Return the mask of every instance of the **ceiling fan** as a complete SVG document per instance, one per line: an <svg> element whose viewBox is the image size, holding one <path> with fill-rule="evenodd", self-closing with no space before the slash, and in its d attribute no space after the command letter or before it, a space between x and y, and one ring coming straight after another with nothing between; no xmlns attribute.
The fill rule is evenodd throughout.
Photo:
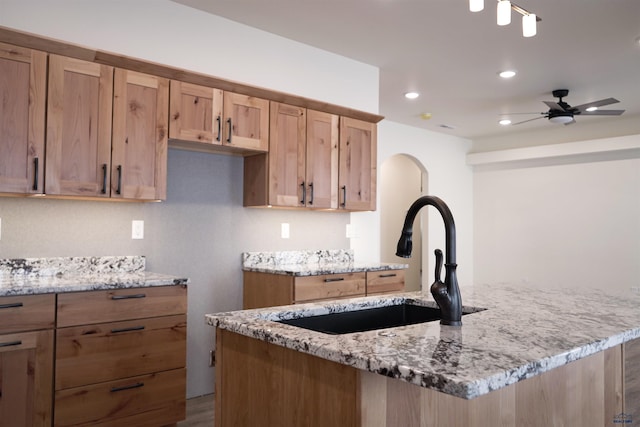
<svg viewBox="0 0 640 427"><path fill-rule="evenodd" d="M599 110L598 107L613 104L619 102L616 98L608 98L583 104L573 107L562 100L567 96L570 90L566 89L558 89L551 92L554 97L559 98L558 102L548 101L543 101L550 109L546 112L541 112L541 117L522 121L512 124L516 125L541 118L548 118L550 122L568 125L575 122L574 115L590 116L604 115L609 116L621 115L626 110Z"/></svg>

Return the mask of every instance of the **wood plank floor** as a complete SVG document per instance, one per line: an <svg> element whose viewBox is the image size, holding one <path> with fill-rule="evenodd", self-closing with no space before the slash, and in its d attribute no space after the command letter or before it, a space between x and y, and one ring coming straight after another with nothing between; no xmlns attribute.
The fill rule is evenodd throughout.
<svg viewBox="0 0 640 427"><path fill-rule="evenodd" d="M214 424L214 398L213 394L187 399L187 417L184 421L177 423L177 427L198 427L207 426L212 427Z"/></svg>

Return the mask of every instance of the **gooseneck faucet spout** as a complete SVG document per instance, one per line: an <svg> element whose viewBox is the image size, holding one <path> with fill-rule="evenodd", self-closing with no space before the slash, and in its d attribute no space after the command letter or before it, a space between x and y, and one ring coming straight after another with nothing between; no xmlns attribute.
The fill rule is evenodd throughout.
<svg viewBox="0 0 640 427"><path fill-rule="evenodd" d="M445 275L444 284L440 279L440 273L442 265L442 250L435 249L436 262L435 281L432 285L430 290L441 311L441 324L457 326L461 325L462 306L456 273L457 266L456 261L456 233L454 219L448 206L440 198L433 196L422 196L411 205L407 213L401 235L397 245L397 256L407 258L411 256L412 248L412 233L413 223L417 214L421 208L427 205L434 206L440 213L444 221L446 242Z"/></svg>

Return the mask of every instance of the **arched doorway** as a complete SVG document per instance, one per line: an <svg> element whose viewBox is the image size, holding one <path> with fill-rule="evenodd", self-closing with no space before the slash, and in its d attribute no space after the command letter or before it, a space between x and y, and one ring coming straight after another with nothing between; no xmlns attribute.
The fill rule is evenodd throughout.
<svg viewBox="0 0 640 427"><path fill-rule="evenodd" d="M395 256L397 242L403 225L407 210L414 201L422 195L426 194L428 176L425 168L418 160L411 156L402 154L397 154L384 161L381 166L379 189L380 196L381 254L380 258L382 262L405 263L410 266L405 272L406 291L420 290L422 281L422 269L429 267L423 259L422 240L427 241L422 234L422 230L426 230L426 214L423 219L421 212L416 218L413 227L413 248L412 257L405 259Z"/></svg>

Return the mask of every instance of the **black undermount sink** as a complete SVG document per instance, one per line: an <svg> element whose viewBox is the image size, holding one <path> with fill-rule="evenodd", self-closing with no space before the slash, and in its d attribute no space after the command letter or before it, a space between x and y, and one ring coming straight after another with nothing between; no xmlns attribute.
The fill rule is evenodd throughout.
<svg viewBox="0 0 640 427"><path fill-rule="evenodd" d="M422 306L406 303L402 304L343 312L312 316L278 321L277 322L328 334L343 334L389 328L441 320L441 313L439 308Z"/></svg>

